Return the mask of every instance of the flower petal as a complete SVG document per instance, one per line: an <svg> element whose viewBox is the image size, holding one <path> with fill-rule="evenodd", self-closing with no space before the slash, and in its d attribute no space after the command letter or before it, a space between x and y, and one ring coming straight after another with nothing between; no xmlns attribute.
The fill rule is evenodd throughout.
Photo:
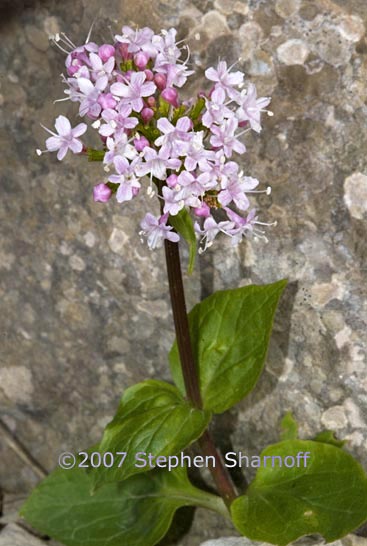
<svg viewBox="0 0 367 546"><path fill-rule="evenodd" d="M61 115L59 116L58 116L55 122L55 127L59 135L63 136L67 136L70 134L71 130L71 126L70 122L65 116Z"/></svg>

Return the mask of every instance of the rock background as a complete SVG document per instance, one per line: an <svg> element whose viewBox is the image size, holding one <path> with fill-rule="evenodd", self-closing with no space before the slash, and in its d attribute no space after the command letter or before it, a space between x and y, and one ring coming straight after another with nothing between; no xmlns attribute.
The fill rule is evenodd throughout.
<svg viewBox="0 0 367 546"><path fill-rule="evenodd" d="M116 203L97 205L91 199L92 186L103 176L98 166L85 164L80 158L70 157L61 165L52 154L37 158L35 148L42 146L46 135L38 123L51 127L57 113L75 113L74 105L51 102L62 95L63 56L48 43L48 34L64 30L76 43L82 43L95 16L95 38L104 40L122 24L150 25L156 30L174 25L188 42L200 78L206 66L220 57L239 64L263 95L272 95L273 118L265 118L263 134L247 137L246 173L272 185L273 194L257 200L264 219L279 224L268 232L269 244L249 242L234 250L221 240L201 258L195 275L186 281L189 305L215 290L253 283L267 283L286 276L290 282L278 312L266 370L256 390L230 413L217 420L215 432L221 446L256 454L268 443L277 440L279 420L290 409L301 424L301 435L308 438L324 427L335 429L339 437L348 439L350 449L366 466L367 430L366 305L367 123L367 44L365 36L367 9L366 0L192 0L110 0L106 9L95 0L33 1L1 3L1 184L0 215L0 400L1 420L45 469L53 469L60 451L74 451L97 442L106 423L111 419L123 389L144 378L169 378L166 354L174 337L161 252L150 253L137 236L142 201L122 207ZM0 483L5 496L26 494L39 480L33 469L14 454L5 435L0 433ZM190 535L179 544L196 546L204 540L234 533L215 518L198 511Z"/></svg>

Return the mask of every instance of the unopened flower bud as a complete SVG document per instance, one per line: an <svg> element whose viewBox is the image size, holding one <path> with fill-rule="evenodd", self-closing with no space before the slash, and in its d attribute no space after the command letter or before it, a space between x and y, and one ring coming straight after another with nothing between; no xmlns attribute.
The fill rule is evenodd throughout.
<svg viewBox="0 0 367 546"><path fill-rule="evenodd" d="M139 152L143 151L144 148L148 146L149 146L149 142L147 138L143 136L142 136L139 138L134 139L134 143L135 149Z"/></svg>
<svg viewBox="0 0 367 546"><path fill-rule="evenodd" d="M139 68L139 70L144 70L146 67L148 63L150 58L148 54L143 52L138 52L134 57L134 62L137 68Z"/></svg>
<svg viewBox="0 0 367 546"><path fill-rule="evenodd" d="M162 74L156 74L154 77L154 82L159 90L163 90L165 89L167 84L167 80L165 76Z"/></svg>
<svg viewBox="0 0 367 546"><path fill-rule="evenodd" d="M146 69L144 72L146 76L146 81L152 81L154 79L154 75L152 71L150 69Z"/></svg>
<svg viewBox="0 0 367 546"><path fill-rule="evenodd" d="M178 177L176 174L172 174L168 176L166 180L167 185L171 188L175 188L177 186L178 182L177 181Z"/></svg>
<svg viewBox="0 0 367 546"><path fill-rule="evenodd" d="M103 45L99 47L98 52L99 55L103 62L109 61L107 60L115 55L115 48L111 45L107 44L103 44Z"/></svg>
<svg viewBox="0 0 367 546"><path fill-rule="evenodd" d="M202 204L200 207L194 208L194 212L197 216L206 218L210 216L210 207L204 202L202 202Z"/></svg>
<svg viewBox="0 0 367 546"><path fill-rule="evenodd" d="M119 53L123 60L125 60L125 61L132 58L132 56L130 52L128 50L129 44L125 43L118 43L116 46L116 51Z"/></svg>
<svg viewBox="0 0 367 546"><path fill-rule="evenodd" d="M82 66L82 63L76 59L75 59L71 65L67 67L67 71L68 75L72 77L73 76L79 71Z"/></svg>
<svg viewBox="0 0 367 546"><path fill-rule="evenodd" d="M151 96L146 99L147 106L152 107L152 108L156 106L156 101L155 97Z"/></svg>
<svg viewBox="0 0 367 546"><path fill-rule="evenodd" d="M147 124L151 120L154 115L154 111L150 108L143 108L143 109L141 112L141 116L144 123Z"/></svg>
<svg viewBox="0 0 367 546"><path fill-rule="evenodd" d="M109 108L112 109L116 107L117 101L116 101L111 93L106 93L108 94L101 94L98 99L98 102L104 110L105 109Z"/></svg>
<svg viewBox="0 0 367 546"><path fill-rule="evenodd" d="M163 99L167 101L167 102L177 108L179 106L178 103L178 93L175 89L171 88L167 88L162 91L161 95Z"/></svg>
<svg viewBox="0 0 367 546"><path fill-rule="evenodd" d="M112 194L112 190L105 184L103 183L99 183L101 184L96 185L93 190L93 198L95 202L101 202L105 203L105 202L109 201L110 198Z"/></svg>

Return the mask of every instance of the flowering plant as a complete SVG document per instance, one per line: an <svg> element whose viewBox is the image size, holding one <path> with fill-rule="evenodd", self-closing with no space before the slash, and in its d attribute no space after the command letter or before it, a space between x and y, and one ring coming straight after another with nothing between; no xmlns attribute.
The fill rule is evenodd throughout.
<svg viewBox="0 0 367 546"><path fill-rule="evenodd" d="M250 194L259 193L257 179L244 174L236 158L247 151L241 136L249 130L260 132L262 115L271 99L257 97L255 85L244 83L244 74L222 61L204 71L210 90L186 101L180 93L193 72L189 67L189 55L182 61L183 50L176 41L175 28L156 34L150 29L135 30L125 26L112 44L97 45L89 40L78 48L63 34L52 38L66 54L66 98L79 104L79 115L90 120L90 128L98 132L101 144L98 150L81 142L89 126L82 122L73 127L67 118L60 114L46 143L46 151L55 151L60 161L70 151L102 164L104 180L94 186L94 201L105 203L114 196L120 204L136 198L143 191L159 202L159 213L147 211L141 219L141 232L151 250L164 246L176 336L169 358L175 386L158 380L144 381L125 390L115 418L109 423L98 446L78 455L74 470L57 469L36 488L22 509L22 514L34 527L68 545L153 546L166 534L176 510L183 505L202 506L231 518L238 531L251 539L284 545L306 534L321 533L328 542L344 535L367 519L367 478L359 464L343 448L344 442L336 439L331 431L324 431L312 440L298 440L297 425L289 413L283 420L281 442L264 449L255 479L239 495L224 459L216 448L208 428L213 415L223 413L244 398L254 388L264 365L274 314L286 281L279 281L269 285L252 286L217 292L186 312L179 251L180 238L189 245L189 273L193 270L198 239L201 253L211 246L219 232L229 237L232 246L249 236L265 238L257 213L250 205ZM197 440L218 490L213 494L193 486L187 476L187 459L182 452ZM302 453L309 464L301 466ZM264 463L271 459L271 468Z"/></svg>

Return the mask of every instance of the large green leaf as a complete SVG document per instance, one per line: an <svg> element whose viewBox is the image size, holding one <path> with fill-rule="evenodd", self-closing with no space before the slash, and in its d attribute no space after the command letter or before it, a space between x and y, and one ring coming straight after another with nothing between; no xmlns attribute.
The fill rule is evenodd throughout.
<svg viewBox="0 0 367 546"><path fill-rule="evenodd" d="M193 487L187 479L186 470L181 468L171 472L155 470L151 472L134 476L123 482L106 485L91 497L90 492L90 476L82 469L77 468L73 470L56 470L35 489L21 510L21 515L35 528L68 546L153 546L166 534L175 512L179 507L191 505L203 506L224 513L226 510L221 499Z"/></svg>
<svg viewBox="0 0 367 546"><path fill-rule="evenodd" d="M255 285L229 290L216 292L195 306L189 314L190 333L200 378L200 385L204 408L217 413L223 412L238 402L253 389L262 371L267 351L274 315L279 298L287 282L283 280L273 284L260 286ZM169 355L171 370L176 384L184 393L184 384L180 365L177 342L175 342Z"/></svg>
<svg viewBox="0 0 367 546"><path fill-rule="evenodd" d="M233 521L239 531L252 540L261 541L283 546L304 535L319 533L329 542L339 539L356 528L367 519L367 477L359 463L349 454L343 450L330 444L312 441L293 440L279 443L268 447L261 455L262 465L253 481L244 495L235 500L231 507ZM297 453L310 453L307 466L301 457L297 468ZM282 457L282 467L279 467L279 459L270 459L277 456ZM285 463L290 466L292 461L289 457L293 457L295 466L286 468ZM267 456L266 467L263 457Z"/></svg>
<svg viewBox="0 0 367 546"><path fill-rule="evenodd" d="M123 480L136 473L152 470L149 466L143 467L144 462L137 460L137 455L142 452L155 457L175 455L184 449L201 436L210 421L211 416L210 412L194 408L189 402L184 399L176 387L162 381L148 380L133 386L125 391L116 415L106 428L98 450L101 453L127 453L121 465L121 456L116 456L114 465L109 468L102 464L92 472L95 488L106 482Z"/></svg>
<svg viewBox="0 0 367 546"><path fill-rule="evenodd" d="M192 219L188 211L184 208L176 215L169 217L169 222L174 228L186 241L188 245L189 249L189 257L188 274L192 274L194 268L197 246L197 242Z"/></svg>

